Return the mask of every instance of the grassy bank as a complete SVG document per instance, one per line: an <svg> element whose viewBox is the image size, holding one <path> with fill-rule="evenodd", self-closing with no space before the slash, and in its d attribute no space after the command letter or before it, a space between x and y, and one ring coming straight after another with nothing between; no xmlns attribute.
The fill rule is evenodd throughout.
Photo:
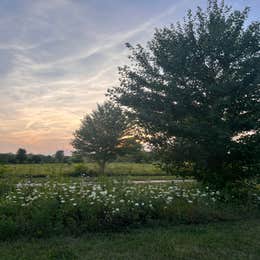
<svg viewBox="0 0 260 260"><path fill-rule="evenodd" d="M19 240L15 242L4 242L0 243L0 259L15 259L26 260L35 259L36 251L38 260L49 259L132 259L212 259L220 259L259 259L260 253L260 220L245 220L247 221L230 222L202 225L186 225L136 229L126 233L110 233L106 234L102 233L85 235L77 238L69 237L58 237L50 239L26 240Z"/></svg>

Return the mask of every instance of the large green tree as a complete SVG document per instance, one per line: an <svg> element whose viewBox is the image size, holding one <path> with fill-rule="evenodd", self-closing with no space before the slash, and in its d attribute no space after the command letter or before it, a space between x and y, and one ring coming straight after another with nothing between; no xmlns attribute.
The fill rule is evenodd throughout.
<svg viewBox="0 0 260 260"><path fill-rule="evenodd" d="M259 152L260 98L259 75L260 65L260 37L259 22L247 22L249 7L241 11L235 11L216 0L210 1L206 12L199 7L194 15L190 10L183 22L160 29L157 29L152 40L148 42L147 47L127 45L132 52L130 58L131 64L120 68L120 86L109 91L110 95L116 99L120 104L127 107L129 111L147 131L147 137L153 137L153 143L160 147L166 147L167 152L172 152L168 159L180 161L192 161L198 169L202 169L209 181L215 181L213 176L220 178L225 181L246 177L250 172L246 170L248 165L256 162L259 157Z"/></svg>
<svg viewBox="0 0 260 260"><path fill-rule="evenodd" d="M128 126L126 118L119 107L114 105L110 102L105 102L104 104L98 105L96 110L94 110L91 114L86 116L82 121L81 127L75 132L75 138L72 143L77 152L82 155L94 159L99 165L101 174L104 174L106 164L109 160L113 159L121 152L124 147L125 141L126 139L124 138L127 132Z"/></svg>

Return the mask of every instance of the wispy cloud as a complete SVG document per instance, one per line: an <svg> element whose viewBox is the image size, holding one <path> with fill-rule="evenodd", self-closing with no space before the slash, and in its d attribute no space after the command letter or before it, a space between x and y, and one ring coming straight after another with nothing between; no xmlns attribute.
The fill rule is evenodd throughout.
<svg viewBox="0 0 260 260"><path fill-rule="evenodd" d="M95 107L97 102L102 102L107 88L117 84L117 67L127 62L127 50L124 46L125 42L144 43L152 37L153 29L176 21L183 17L187 8L192 8L197 5L205 5L206 0L189 1L185 0L145 0L141 1L133 0L111 0L106 1L100 0L50 0L42 1L26 0L22 1L18 0L8 1L0 1L0 146L0 151L15 151L19 146L23 146L29 150L35 152L51 153L58 149L71 149L69 144L74 130L79 126L81 118Z"/></svg>

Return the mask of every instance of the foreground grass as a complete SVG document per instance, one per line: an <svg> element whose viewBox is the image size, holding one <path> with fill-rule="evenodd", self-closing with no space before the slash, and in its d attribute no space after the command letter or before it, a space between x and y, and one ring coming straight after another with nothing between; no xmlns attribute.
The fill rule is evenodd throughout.
<svg viewBox="0 0 260 260"><path fill-rule="evenodd" d="M4 242L0 243L0 259L24 259L28 260L33 259L124 259L225 259L259 259L260 255L260 220L246 220L242 221L203 225L186 225L136 229L132 230L128 233L103 233L91 234L76 238L70 237L59 237L50 239L26 240L19 240L15 242Z"/></svg>

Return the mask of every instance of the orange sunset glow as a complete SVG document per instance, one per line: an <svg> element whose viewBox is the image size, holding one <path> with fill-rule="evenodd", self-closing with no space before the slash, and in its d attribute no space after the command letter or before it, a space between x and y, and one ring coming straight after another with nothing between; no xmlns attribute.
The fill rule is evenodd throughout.
<svg viewBox="0 0 260 260"><path fill-rule="evenodd" d="M173 23L184 17L187 8L194 8L199 5L205 7L207 2L203 0L193 1L168 0L152 1L71 1L67 0L33 1L1 1L0 6L1 19L0 26L0 152L15 152L21 146L29 152L36 153L52 154L58 149L62 149L69 153L72 149L70 143L73 137L73 133L80 124L80 120L100 103L106 99L105 94L107 89L118 85L118 67L128 63L126 42L145 44L153 36L154 28ZM252 19L257 15L256 1L248 1L252 9L251 15ZM243 1L231 1L227 1L236 8L243 6Z"/></svg>

